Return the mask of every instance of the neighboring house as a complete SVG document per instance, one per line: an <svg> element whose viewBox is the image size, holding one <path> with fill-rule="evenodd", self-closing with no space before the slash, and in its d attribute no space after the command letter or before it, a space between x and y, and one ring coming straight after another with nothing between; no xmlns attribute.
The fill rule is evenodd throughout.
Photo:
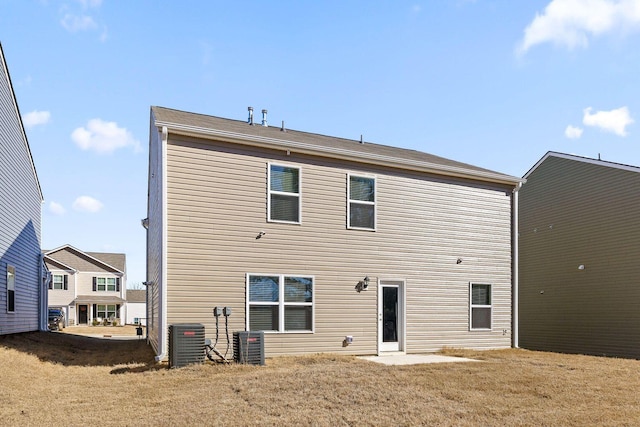
<svg viewBox="0 0 640 427"><path fill-rule="evenodd" d="M51 281L49 285L49 306L63 309L66 314L65 318L69 325L86 324L92 325L94 319L100 322L116 320L121 325L126 318L125 310L126 294L126 254L116 253L88 252L82 251L70 245L65 245L58 248L44 252L44 259L51 275Z"/></svg>
<svg viewBox="0 0 640 427"><path fill-rule="evenodd" d="M130 289L126 291L126 324L135 324L146 325L146 290L132 290Z"/></svg>
<svg viewBox="0 0 640 427"><path fill-rule="evenodd" d="M526 181L520 192L520 263L519 322L521 347L536 350L640 358L640 287L637 282L640 275L640 168L550 151L525 175Z"/></svg>
<svg viewBox="0 0 640 427"><path fill-rule="evenodd" d="M297 353L336 352L348 354L381 354L387 352L432 352L447 346L482 349L510 347L516 335L512 323L513 274L513 212L521 179L420 152L268 126L264 110L262 125L168 109L151 107L148 217L142 221L147 230L148 336L159 360L167 358L168 325L195 322L205 324L207 337L215 336L214 307L230 307L229 331L265 330L265 355L270 356ZM219 327L224 331L225 318L219 318Z"/></svg>
<svg viewBox="0 0 640 427"><path fill-rule="evenodd" d="M41 213L43 198L35 167L9 74L3 51L0 44L0 335L5 334L47 329L47 313L46 270L42 261L41 250Z"/></svg>

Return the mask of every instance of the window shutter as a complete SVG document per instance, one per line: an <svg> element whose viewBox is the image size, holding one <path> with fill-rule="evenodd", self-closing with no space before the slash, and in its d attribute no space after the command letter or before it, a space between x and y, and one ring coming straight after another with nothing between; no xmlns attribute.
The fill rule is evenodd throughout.
<svg viewBox="0 0 640 427"><path fill-rule="evenodd" d="M117 304L116 307L116 317L118 317L119 319L120 315L120 304Z"/></svg>
<svg viewBox="0 0 640 427"><path fill-rule="evenodd" d="M97 291L97 278L95 277L93 277L93 290L94 292ZM95 308L94 309L95 311Z"/></svg>
<svg viewBox="0 0 640 427"><path fill-rule="evenodd" d="M64 275L63 278L64 276L64 290L68 290L68 275Z"/></svg>
<svg viewBox="0 0 640 427"><path fill-rule="evenodd" d="M120 292L120 279L118 276L116 279L116 291Z"/></svg>
<svg viewBox="0 0 640 427"><path fill-rule="evenodd" d="M93 304L93 316L94 318L97 317L97 304Z"/></svg>
<svg viewBox="0 0 640 427"><path fill-rule="evenodd" d="M48 289L53 289L53 275L50 280L48 285Z"/></svg>

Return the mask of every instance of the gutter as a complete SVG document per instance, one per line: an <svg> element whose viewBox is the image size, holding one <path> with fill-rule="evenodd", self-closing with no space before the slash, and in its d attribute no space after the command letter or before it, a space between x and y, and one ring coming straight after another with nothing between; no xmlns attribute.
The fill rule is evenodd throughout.
<svg viewBox="0 0 640 427"><path fill-rule="evenodd" d="M162 121L155 121L156 126L166 129L176 134L200 137L204 136L215 137L223 141L246 145L256 146L281 150L294 150L301 153L385 166L436 174L503 184L512 186L522 183L522 179L488 171L473 171L456 166L438 165L433 163L393 157L370 153L365 153L349 149L326 147L304 143L260 136L244 134L194 126L185 125Z"/></svg>

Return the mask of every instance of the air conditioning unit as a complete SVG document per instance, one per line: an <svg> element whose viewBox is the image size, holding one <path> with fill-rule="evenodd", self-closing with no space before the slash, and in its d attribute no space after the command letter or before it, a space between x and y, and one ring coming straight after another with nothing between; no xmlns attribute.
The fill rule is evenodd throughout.
<svg viewBox="0 0 640 427"><path fill-rule="evenodd" d="M238 363L260 365L265 365L264 348L264 332L260 331L239 331L233 333L233 340L234 360Z"/></svg>
<svg viewBox="0 0 640 427"><path fill-rule="evenodd" d="M205 327L201 324L173 324L169 326L169 367L172 368L182 367L191 364L204 363L205 351Z"/></svg>

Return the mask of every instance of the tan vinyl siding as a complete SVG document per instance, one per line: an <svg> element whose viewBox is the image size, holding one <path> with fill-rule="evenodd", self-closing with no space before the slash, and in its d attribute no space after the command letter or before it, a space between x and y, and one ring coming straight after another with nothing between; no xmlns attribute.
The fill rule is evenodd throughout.
<svg viewBox="0 0 640 427"><path fill-rule="evenodd" d="M167 159L168 252L167 257L167 324L187 322L204 323L209 337L215 333L213 306L232 306L229 331L245 330L245 278L247 273L311 275L315 277L315 333L266 334L266 355L294 353L333 352L373 354L377 347L377 280L406 280L407 352L435 351L445 346L485 348L509 347L511 341L511 192L508 187L482 185L477 183L306 156L212 142L203 143L185 138L169 141ZM301 167L301 225L267 223L267 162ZM377 177L377 231L347 230L347 177L349 173ZM493 331L469 331L469 285L470 281L493 284ZM372 280L368 290L358 294L354 287L367 274ZM341 344L346 335L354 336L354 343L345 348ZM260 231L267 232L263 238L255 239Z"/></svg>
<svg viewBox="0 0 640 427"><path fill-rule="evenodd" d="M30 152L23 130L1 47L0 45L0 237L0 334L39 330L39 295L41 291L40 266L41 205L42 201L39 184L33 166ZM7 314L7 269L9 265L15 267L15 312Z"/></svg>
<svg viewBox="0 0 640 427"><path fill-rule="evenodd" d="M638 283L640 268L638 263L640 235L640 169L634 171L613 166L550 156L532 172L520 193L520 343L522 347L540 350L640 358L640 287Z"/></svg>

